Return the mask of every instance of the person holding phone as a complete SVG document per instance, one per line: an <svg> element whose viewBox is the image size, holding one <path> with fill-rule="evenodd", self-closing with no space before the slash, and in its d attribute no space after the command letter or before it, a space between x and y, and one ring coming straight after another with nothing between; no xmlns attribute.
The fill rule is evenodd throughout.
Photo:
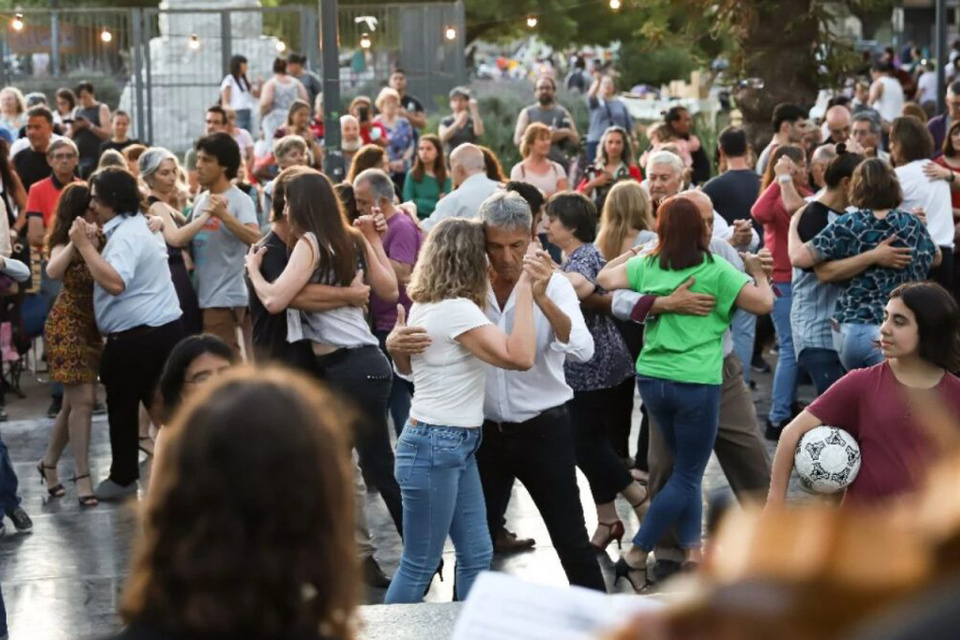
<svg viewBox="0 0 960 640"><path fill-rule="evenodd" d="M360 138L364 144L374 144L381 147L386 147L389 141L389 135L387 129L379 122L374 122L373 105L371 99L366 96L360 95L353 99L348 110L350 115L356 118L360 129Z"/></svg>
<svg viewBox="0 0 960 640"><path fill-rule="evenodd" d="M439 136L445 147L445 153L449 155L458 146L465 143L476 143L477 139L484 135L484 125L479 113L478 103L466 87L456 87L449 93L449 102L452 114L441 121L439 128Z"/></svg>

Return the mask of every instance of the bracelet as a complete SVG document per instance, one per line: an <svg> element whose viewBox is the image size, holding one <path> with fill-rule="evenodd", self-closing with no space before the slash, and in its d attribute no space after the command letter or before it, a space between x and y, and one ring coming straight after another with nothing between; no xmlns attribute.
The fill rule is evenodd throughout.
<svg viewBox="0 0 960 640"><path fill-rule="evenodd" d="M951 170L948 181L950 183L954 183L956 179L957 174Z"/></svg>
<svg viewBox="0 0 960 640"><path fill-rule="evenodd" d="M793 177L788 174L784 175L780 176L779 175L777 179L779 183L784 183L791 182Z"/></svg>

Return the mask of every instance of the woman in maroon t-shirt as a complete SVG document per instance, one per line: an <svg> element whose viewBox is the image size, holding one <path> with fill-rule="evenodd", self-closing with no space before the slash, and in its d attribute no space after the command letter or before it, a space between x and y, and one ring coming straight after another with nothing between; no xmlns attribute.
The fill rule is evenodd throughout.
<svg viewBox="0 0 960 640"><path fill-rule="evenodd" d="M785 501L796 446L803 434L820 425L830 425L847 430L859 443L862 459L860 471L844 497L845 504L875 505L918 489L937 452L935 436L923 419L923 408L935 403L954 425L960 425L960 380L950 372L960 370L960 310L951 295L938 284L923 282L902 285L893 291L886 306L880 332L880 346L886 361L875 366L851 371L811 404L785 428L779 442L774 461L768 505L779 505Z"/></svg>

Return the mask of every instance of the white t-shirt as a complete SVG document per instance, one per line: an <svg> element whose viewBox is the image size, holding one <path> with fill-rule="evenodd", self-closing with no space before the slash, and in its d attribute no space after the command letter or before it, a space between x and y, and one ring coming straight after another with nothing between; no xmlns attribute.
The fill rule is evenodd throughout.
<svg viewBox="0 0 960 640"><path fill-rule="evenodd" d="M936 72L930 71L925 71L920 76L917 82L918 86L916 101L922 105L927 102L935 102L937 97L937 76Z"/></svg>
<svg viewBox="0 0 960 640"><path fill-rule="evenodd" d="M935 244L941 247L954 247L954 231L950 185L945 180L931 180L924 175L923 168L930 160L923 159L914 161L895 169L903 194L903 200L899 209L909 212L915 207L923 207L927 220L926 227Z"/></svg>
<svg viewBox="0 0 960 640"><path fill-rule="evenodd" d="M464 298L454 298L435 303L413 303L407 325L425 328L432 342L422 354L410 357L415 391L409 416L420 422L433 425L476 428L482 425L484 418L483 408L487 368L486 364L457 342L456 338L465 332L492 323L474 302Z"/></svg>
<svg viewBox="0 0 960 640"><path fill-rule="evenodd" d="M235 110L253 109L257 106L257 102L250 92L249 88L245 91L241 89L235 78L231 74L227 74L223 80L220 87L221 92L228 87L231 89L230 102L229 107Z"/></svg>
<svg viewBox="0 0 960 640"><path fill-rule="evenodd" d="M877 110L885 121L891 122L901 115L905 99L902 87L898 80L889 76L881 76L877 81L882 85L883 89L880 99L871 105Z"/></svg>

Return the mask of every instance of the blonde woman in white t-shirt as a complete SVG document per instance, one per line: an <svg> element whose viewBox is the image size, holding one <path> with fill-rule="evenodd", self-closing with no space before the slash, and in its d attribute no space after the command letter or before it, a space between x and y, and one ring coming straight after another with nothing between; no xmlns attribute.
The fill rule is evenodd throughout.
<svg viewBox="0 0 960 640"><path fill-rule="evenodd" d="M428 345L420 355L408 356L392 352L398 373L412 377L415 389L409 417L396 446L396 476L402 492L404 543L400 566L385 597L386 604L420 602L440 561L448 534L457 552L456 587L458 599L463 602L478 574L489 568L493 550L486 521L486 509L475 455L480 444L487 365L523 371L534 366L535 340L531 283L526 274L522 275L516 287L516 319L510 336L489 321L483 311L488 295L486 240L483 224L473 220L450 218L439 222L423 245L407 291L413 301L409 322L425 330L416 337ZM403 306L398 306L398 327L404 324Z"/></svg>

